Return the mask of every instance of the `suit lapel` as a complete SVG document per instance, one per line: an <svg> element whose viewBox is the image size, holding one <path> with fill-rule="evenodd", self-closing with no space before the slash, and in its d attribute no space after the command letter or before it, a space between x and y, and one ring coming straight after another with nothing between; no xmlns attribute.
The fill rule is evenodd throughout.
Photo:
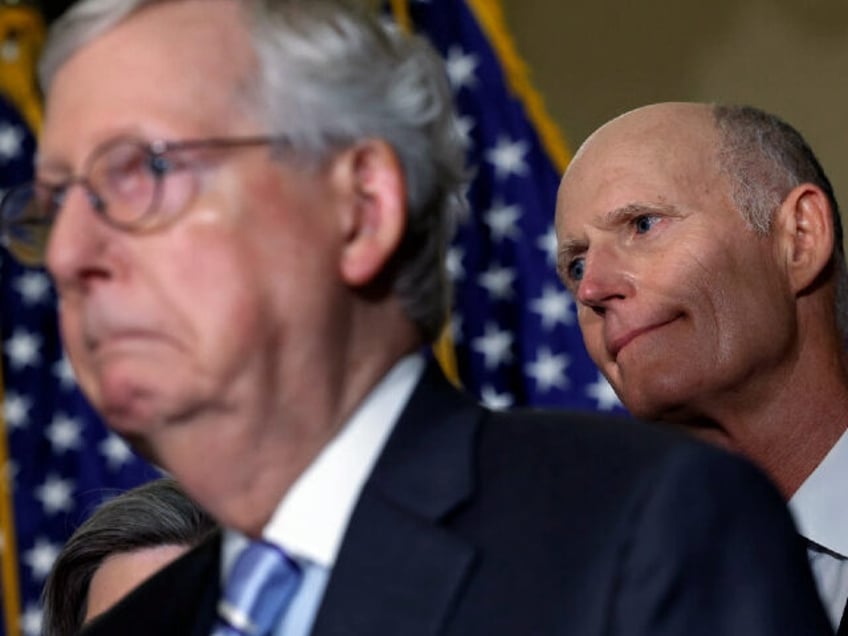
<svg viewBox="0 0 848 636"><path fill-rule="evenodd" d="M350 636L383 633L423 636L439 633L454 600L460 592L474 559L475 549L440 525L441 520L470 497L474 488L473 469L474 438L482 411L472 402L454 390L431 364L409 402L365 487L353 514L312 632L314 636Z"/></svg>
<svg viewBox="0 0 848 636"><path fill-rule="evenodd" d="M848 601L846 604L836 636L848 636Z"/></svg>

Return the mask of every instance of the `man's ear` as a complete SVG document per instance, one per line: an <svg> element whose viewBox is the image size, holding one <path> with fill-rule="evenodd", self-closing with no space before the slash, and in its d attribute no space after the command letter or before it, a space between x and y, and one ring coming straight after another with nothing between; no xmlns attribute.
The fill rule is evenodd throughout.
<svg viewBox="0 0 848 636"><path fill-rule="evenodd" d="M797 294L808 288L816 279L830 260L834 246L834 228L831 205L825 193L817 186L807 183L795 187L787 196L779 209L775 222L774 231L779 232L786 259L786 264L793 292Z"/></svg>
<svg viewBox="0 0 848 636"><path fill-rule="evenodd" d="M406 225L406 194L404 174L399 158L392 147L384 141L375 139L360 142L339 157L346 187L347 200L342 226L344 241L340 272L345 282L352 286L366 285L378 277L401 243Z"/></svg>

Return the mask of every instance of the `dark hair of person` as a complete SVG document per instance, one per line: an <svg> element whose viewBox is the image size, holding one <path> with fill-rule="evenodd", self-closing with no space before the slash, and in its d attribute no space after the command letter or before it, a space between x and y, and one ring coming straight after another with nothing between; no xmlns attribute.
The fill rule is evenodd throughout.
<svg viewBox="0 0 848 636"><path fill-rule="evenodd" d="M161 478L125 492L101 504L73 534L63 547L54 564L42 594L44 636L74 636L81 630L87 611L89 586L96 571L105 560L113 555L167 545L192 547L200 543L215 527L214 521L190 499L172 478Z"/></svg>

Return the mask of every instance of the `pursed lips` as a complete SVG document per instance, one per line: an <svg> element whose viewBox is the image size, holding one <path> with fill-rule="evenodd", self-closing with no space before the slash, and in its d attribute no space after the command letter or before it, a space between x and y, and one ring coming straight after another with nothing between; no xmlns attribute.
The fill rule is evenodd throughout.
<svg viewBox="0 0 848 636"><path fill-rule="evenodd" d="M85 339L86 346L89 351L96 352L121 347L132 346L130 347L148 346L153 342L161 339L161 335L145 328L129 327L101 329L94 333L87 333Z"/></svg>
<svg viewBox="0 0 848 636"><path fill-rule="evenodd" d="M678 319L682 315L678 314L667 320L632 329L620 335L613 338L606 338L608 352L611 358L615 360L623 348L624 348L634 340L640 336L663 327Z"/></svg>

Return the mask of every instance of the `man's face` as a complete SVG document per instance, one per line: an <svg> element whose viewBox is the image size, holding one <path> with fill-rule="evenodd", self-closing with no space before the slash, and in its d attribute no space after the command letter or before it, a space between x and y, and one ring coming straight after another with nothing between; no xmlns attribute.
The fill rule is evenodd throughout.
<svg viewBox="0 0 848 636"><path fill-rule="evenodd" d="M772 238L759 236L747 227L732 201L727 180L717 169L717 140L708 111L694 106L664 106L639 110L609 124L590 139L569 168L559 191L556 220L562 277L579 302L578 317L588 351L630 411L641 418L666 419L709 417L714 407L751 396L790 349L794 324L793 299L780 264L780 253Z"/></svg>
<svg viewBox="0 0 848 636"><path fill-rule="evenodd" d="M226 445L237 435L251 436L250 425L215 428L218 422L253 422L257 427L277 425L287 404L312 393L315 379L310 372L340 290L335 260L341 239L332 212L338 200L328 171L305 172L272 160L267 146L191 154L186 174L165 177L163 201L174 194L170 186L193 178L193 193L179 217L165 227L144 233L128 233L106 225L93 210L82 186L70 188L48 245L48 265L60 291L62 336L82 388L115 429L148 445L161 433L201 419L216 433L202 436L204 443ZM80 50L62 66L50 88L37 172L40 180L54 184L82 171L93 150L123 135L150 141L268 134L238 99L253 61L235 1L194 0L149 7ZM198 439L177 436L152 450L203 454L203 448L190 446Z"/></svg>

